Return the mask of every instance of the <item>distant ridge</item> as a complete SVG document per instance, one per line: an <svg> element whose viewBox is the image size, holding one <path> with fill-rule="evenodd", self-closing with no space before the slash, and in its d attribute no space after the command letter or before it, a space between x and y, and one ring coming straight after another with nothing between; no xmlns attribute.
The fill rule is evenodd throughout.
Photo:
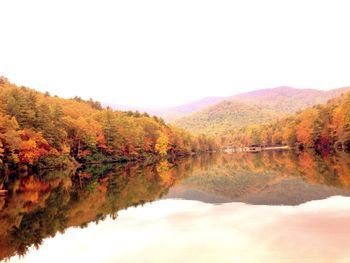
<svg viewBox="0 0 350 263"><path fill-rule="evenodd" d="M276 87L278 88L260 90L239 94L230 97L225 100L182 118L175 121L174 124L189 131L196 133L202 133L214 135L219 135L235 128L247 126L248 125L266 123L273 119L290 115L298 111L314 105L325 103L330 99L334 98L349 90L350 88L342 88L326 91L311 89L297 89L289 87Z"/></svg>
<svg viewBox="0 0 350 263"><path fill-rule="evenodd" d="M180 119L187 117L194 113L201 111L211 106L215 106L224 101L229 101L233 100L250 104L257 104L257 106L266 108L264 109L274 111L277 107L281 114L291 114L301 109L317 104L324 103L329 99L333 98L350 89L349 87L334 89L335 90L326 91L314 89L298 89L287 86L275 87L277 88L264 89L241 93L232 96L224 97L206 97L197 101L173 107L156 109L158 108L148 108L133 106L128 106L109 103L101 103L104 107L108 106L115 110L147 112L151 115L155 115L163 118L168 122L182 125Z"/></svg>
<svg viewBox="0 0 350 263"><path fill-rule="evenodd" d="M230 97L230 99L238 100L242 102L252 102L256 103L259 99L259 103L263 103L267 106L273 106L278 103L283 102L287 104L291 107L289 113L293 113L297 110L318 104L327 102L327 100L335 97L346 91L350 90L350 87L338 88L327 91L314 89L298 89L286 86L282 86L274 88L258 90L239 94Z"/></svg>
<svg viewBox="0 0 350 263"><path fill-rule="evenodd" d="M115 110L121 110L126 111L130 110L133 111L146 112L151 115L155 115L164 118L167 122L171 122L182 117L190 114L197 111L220 102L226 99L225 97L207 97L191 103L183 104L178 106L166 108L159 108L161 109L153 108L145 108L133 106L126 106L109 103L102 103L103 106L106 107L108 106Z"/></svg>

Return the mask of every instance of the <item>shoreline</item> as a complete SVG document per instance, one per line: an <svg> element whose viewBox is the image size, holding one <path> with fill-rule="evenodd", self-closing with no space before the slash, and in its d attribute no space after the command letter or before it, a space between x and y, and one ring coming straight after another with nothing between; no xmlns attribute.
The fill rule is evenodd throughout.
<svg viewBox="0 0 350 263"><path fill-rule="evenodd" d="M238 147L234 147L230 148L222 149L222 152L230 154L232 153L243 152L259 152L263 151L280 150L289 150L292 148L289 146L286 145L282 146L265 146L267 147L262 146Z"/></svg>

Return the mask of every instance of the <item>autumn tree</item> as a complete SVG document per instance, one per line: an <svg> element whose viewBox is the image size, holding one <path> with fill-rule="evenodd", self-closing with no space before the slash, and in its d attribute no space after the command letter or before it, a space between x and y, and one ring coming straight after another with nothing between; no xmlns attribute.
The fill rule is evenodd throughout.
<svg viewBox="0 0 350 263"><path fill-rule="evenodd" d="M167 155L168 143L169 143L168 138L164 133L160 132L160 134L157 140L155 147L155 149L160 156L162 156L162 157Z"/></svg>

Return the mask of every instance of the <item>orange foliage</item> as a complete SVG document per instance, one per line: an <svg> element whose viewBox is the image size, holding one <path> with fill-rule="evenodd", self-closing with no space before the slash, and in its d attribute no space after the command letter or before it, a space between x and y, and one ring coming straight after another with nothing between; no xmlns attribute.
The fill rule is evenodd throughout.
<svg viewBox="0 0 350 263"><path fill-rule="evenodd" d="M19 158L22 163L32 164L36 161L41 157L47 156L47 155L55 153L55 151L52 151L52 148L43 137L41 133L36 133L32 131L25 129L19 132L22 141L20 147L20 149Z"/></svg>

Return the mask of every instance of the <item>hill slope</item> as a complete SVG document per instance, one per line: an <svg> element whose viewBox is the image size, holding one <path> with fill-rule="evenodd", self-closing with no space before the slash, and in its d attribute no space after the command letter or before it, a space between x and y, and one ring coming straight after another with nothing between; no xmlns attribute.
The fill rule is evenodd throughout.
<svg viewBox="0 0 350 263"><path fill-rule="evenodd" d="M333 98L349 90L349 88L344 88L327 91L308 89L296 89L288 87L278 87L278 88L262 90L239 94L231 97L229 101L224 101L188 116L175 121L174 124L180 127L195 133L202 133L214 135L222 134L232 129L249 125L266 123L277 117L283 117L294 113L298 111L314 105L324 103Z"/></svg>
<svg viewBox="0 0 350 263"><path fill-rule="evenodd" d="M115 110L146 112L151 115L155 115L162 118L168 122L174 122L193 113L195 113L209 107L220 103L226 100L234 100L247 103L254 103L259 102L260 106L270 109L274 109L277 107L285 113L293 113L300 109L302 109L317 104L324 103L329 99L337 96L349 88L344 88L326 91L311 89L297 89L289 87L277 87L279 88L266 89L243 93L227 97L207 97L197 101L173 107L165 108L148 108L127 106L110 103L101 103L104 107L108 106Z"/></svg>
<svg viewBox="0 0 350 263"><path fill-rule="evenodd" d="M169 155L186 155L199 150L202 146L208 150L209 146L205 137L195 137L183 131L168 125L158 118L135 112L122 112L109 109L103 109L99 103L92 100L85 101L78 97L71 99L65 99L41 93L29 88L19 87L11 83L5 77L0 77L0 174L5 166L23 164L48 167L61 166L64 161L70 162L74 159L79 162L123 161L150 158Z"/></svg>
<svg viewBox="0 0 350 263"><path fill-rule="evenodd" d="M275 112L263 108L257 105L251 105L237 101L231 100L233 101L223 101L218 104L186 117L174 122L174 124L187 130L197 133L203 133L213 135L221 134L228 130L252 124L259 124L267 122L279 116Z"/></svg>
<svg viewBox="0 0 350 263"><path fill-rule="evenodd" d="M243 127L228 132L221 141L225 141L225 146L238 146L255 144L268 145L288 145L294 147L307 148L315 148L321 151L327 151L331 148L338 150L344 149L349 151L350 147L350 92L348 92L330 100L325 104L320 104L303 110L293 115L276 120L268 124Z"/></svg>

